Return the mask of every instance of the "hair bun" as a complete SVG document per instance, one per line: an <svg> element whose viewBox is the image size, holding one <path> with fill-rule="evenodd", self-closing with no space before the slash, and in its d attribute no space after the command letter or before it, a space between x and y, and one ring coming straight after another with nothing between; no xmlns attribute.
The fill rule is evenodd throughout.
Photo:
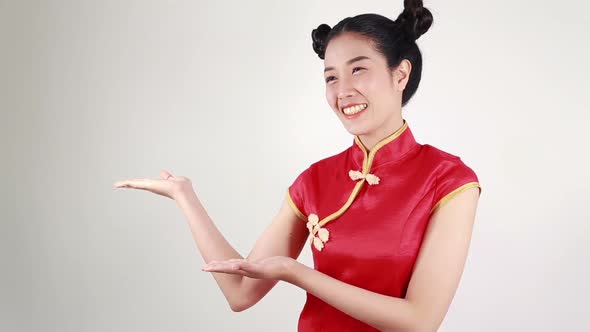
<svg viewBox="0 0 590 332"><path fill-rule="evenodd" d="M319 57L320 59L324 59L324 55L326 46L326 40L329 33L332 29L329 25L325 24L321 24L315 29L313 29L311 34L312 38L312 43L313 49Z"/></svg>
<svg viewBox="0 0 590 332"><path fill-rule="evenodd" d="M423 3L422 0L404 0L404 10L395 21L398 22L402 25L410 38L415 41L429 29L433 21L433 17L431 12L427 8L423 7Z"/></svg>

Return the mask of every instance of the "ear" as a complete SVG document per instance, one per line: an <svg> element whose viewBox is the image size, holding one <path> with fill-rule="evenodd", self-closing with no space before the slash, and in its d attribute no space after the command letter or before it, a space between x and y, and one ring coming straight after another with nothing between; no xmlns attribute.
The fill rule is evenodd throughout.
<svg viewBox="0 0 590 332"><path fill-rule="evenodd" d="M396 89L401 92L405 89L409 79L412 66L410 61L406 59L402 59L399 65L393 70L392 75L394 82L394 86L398 88Z"/></svg>

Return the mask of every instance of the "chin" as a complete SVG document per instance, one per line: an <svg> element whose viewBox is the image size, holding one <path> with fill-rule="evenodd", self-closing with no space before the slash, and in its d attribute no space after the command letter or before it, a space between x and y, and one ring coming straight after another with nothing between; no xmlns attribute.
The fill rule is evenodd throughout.
<svg viewBox="0 0 590 332"><path fill-rule="evenodd" d="M371 128L367 127L369 126L364 126L360 124L347 124L349 125L344 125L345 129L352 135L358 136L361 135L365 135L371 132Z"/></svg>
<svg viewBox="0 0 590 332"><path fill-rule="evenodd" d="M376 128L375 124L371 121L372 119L364 114L363 117L365 118L359 118L351 120L339 115L339 118L345 129L352 135L358 136L363 135L367 135L374 131Z"/></svg>

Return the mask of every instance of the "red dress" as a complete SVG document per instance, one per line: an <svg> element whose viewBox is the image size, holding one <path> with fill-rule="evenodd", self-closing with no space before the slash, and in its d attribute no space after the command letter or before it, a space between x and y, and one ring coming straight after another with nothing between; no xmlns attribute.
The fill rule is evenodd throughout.
<svg viewBox="0 0 590 332"><path fill-rule="evenodd" d="M310 231L310 246L313 253L314 268L319 271L349 284L389 296L404 298L431 214L439 207L461 191L474 187L480 187L476 174L458 157L426 144L417 143L405 119L404 126L381 141L368 153L359 139L355 136L353 145L340 153L314 163L300 174L289 188L287 194L291 207ZM379 331L374 328L334 308L308 292L306 301L299 318L298 332L313 332Z"/></svg>

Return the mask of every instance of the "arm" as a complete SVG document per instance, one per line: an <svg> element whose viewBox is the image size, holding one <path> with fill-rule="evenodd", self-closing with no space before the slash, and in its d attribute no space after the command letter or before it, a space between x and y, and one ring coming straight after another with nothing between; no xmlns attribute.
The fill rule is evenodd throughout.
<svg viewBox="0 0 590 332"><path fill-rule="evenodd" d="M461 193L435 211L431 218L408 288L405 298L391 297L366 290L340 281L296 262L292 266L287 281L303 289L343 312L374 327L383 331L436 331L444 318L456 291L465 263L472 232L479 192L479 188L472 188Z"/></svg>
<svg viewBox="0 0 590 332"><path fill-rule="evenodd" d="M299 256L308 236L308 231L295 214L285 198L279 211L270 224L257 241L247 258L254 261L263 258L273 256L287 256L295 259ZM193 191L189 190L178 197L177 204L182 210L187 220L194 240L204 260L208 263L213 260L227 260L237 258L243 258L227 241L216 227L197 197ZM212 274L227 300L232 310L238 312L246 309L254 305L274 287L278 280L248 278L241 275L218 273Z"/></svg>

